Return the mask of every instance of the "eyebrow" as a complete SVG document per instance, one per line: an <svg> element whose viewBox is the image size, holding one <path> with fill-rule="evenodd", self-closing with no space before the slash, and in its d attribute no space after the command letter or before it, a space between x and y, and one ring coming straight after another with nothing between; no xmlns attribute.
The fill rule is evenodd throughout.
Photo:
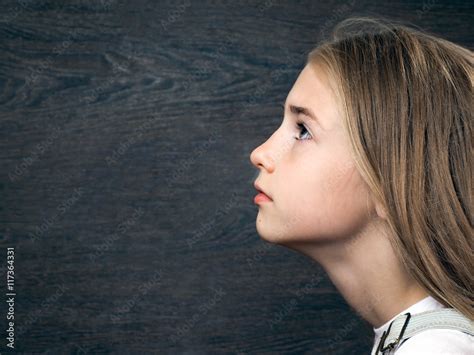
<svg viewBox="0 0 474 355"><path fill-rule="evenodd" d="M314 113L310 108L290 104L289 107L290 112L291 112L296 115L301 114L308 116L308 117L314 121L321 127L324 129L324 127L322 126L320 121ZM286 109L285 104L284 102L281 106L285 109Z"/></svg>

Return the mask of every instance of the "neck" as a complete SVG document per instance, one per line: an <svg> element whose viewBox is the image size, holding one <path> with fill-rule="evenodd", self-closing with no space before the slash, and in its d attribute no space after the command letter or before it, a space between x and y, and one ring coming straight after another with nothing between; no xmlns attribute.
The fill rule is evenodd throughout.
<svg viewBox="0 0 474 355"><path fill-rule="evenodd" d="M358 233L354 237L335 242L318 243L318 242L285 245L310 257L321 265L325 270L333 283L348 303L357 313L374 327L379 327L413 304L430 295L409 274L396 257L388 237L383 228L375 228L371 226Z"/></svg>

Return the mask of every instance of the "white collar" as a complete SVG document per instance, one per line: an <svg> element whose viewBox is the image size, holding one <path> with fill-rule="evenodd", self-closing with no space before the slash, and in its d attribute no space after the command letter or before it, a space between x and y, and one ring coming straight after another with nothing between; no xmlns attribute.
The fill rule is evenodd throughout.
<svg viewBox="0 0 474 355"><path fill-rule="evenodd" d="M427 297L413 304L393 317L381 326L377 328L373 327L373 330L375 334L375 343L377 343L385 330L387 330L390 324L395 318L404 313L409 312L412 314L418 313L429 310L433 310L443 308L447 308L431 296L427 296Z"/></svg>

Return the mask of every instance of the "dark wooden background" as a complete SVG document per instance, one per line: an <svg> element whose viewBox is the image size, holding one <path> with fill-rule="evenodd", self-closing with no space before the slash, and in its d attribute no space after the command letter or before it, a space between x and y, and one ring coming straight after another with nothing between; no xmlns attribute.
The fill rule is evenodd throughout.
<svg viewBox="0 0 474 355"><path fill-rule="evenodd" d="M116 1L22 1L1 1L0 18L0 163L0 216L2 281L5 277L6 247L15 246L15 305L16 351L28 353L158 353L181 354L246 353L368 354L372 345L372 328L353 312L318 265L293 251L263 242L256 233L253 183L258 171L250 164L249 153L278 127L283 117L280 106L305 63L305 56L338 21L350 15L384 15L408 21L460 43L471 47L473 4L468 1L326 1ZM6 303L1 296L1 353L6 353Z"/></svg>

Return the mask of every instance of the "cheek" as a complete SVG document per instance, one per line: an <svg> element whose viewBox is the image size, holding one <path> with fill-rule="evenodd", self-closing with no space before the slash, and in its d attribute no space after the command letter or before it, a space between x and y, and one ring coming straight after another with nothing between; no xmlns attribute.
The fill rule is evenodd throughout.
<svg viewBox="0 0 474 355"><path fill-rule="evenodd" d="M335 233L339 235L353 235L366 223L368 215L368 191L353 162L348 159L335 167L325 181L324 190L325 202L325 217L328 222L327 226Z"/></svg>
<svg viewBox="0 0 474 355"><path fill-rule="evenodd" d="M306 224L310 221L314 222L315 219L324 207L326 196L325 190L322 183L327 180L328 170L327 163L322 159L312 156L305 159L303 155L298 161L293 164L289 172L281 182L285 192L285 200L286 212L291 215L298 217L300 221Z"/></svg>
<svg viewBox="0 0 474 355"><path fill-rule="evenodd" d="M304 230L323 235L350 235L356 232L364 223L367 212L367 195L365 187L351 157L343 152L338 152L333 150L332 154L327 154L323 157L313 158L312 163L306 162L300 166L296 167L286 181L287 191L286 197L288 209L287 213L298 218L300 222L299 226Z"/></svg>
<svg viewBox="0 0 474 355"><path fill-rule="evenodd" d="M336 205L345 200L353 182L355 173L355 167L352 160L347 158L342 152L333 149L332 152L327 152L324 154L318 154L298 160L293 166L291 173L283 183L292 181L291 186L288 192L288 197L292 202L296 202L302 205L306 208L321 209L329 204Z"/></svg>

